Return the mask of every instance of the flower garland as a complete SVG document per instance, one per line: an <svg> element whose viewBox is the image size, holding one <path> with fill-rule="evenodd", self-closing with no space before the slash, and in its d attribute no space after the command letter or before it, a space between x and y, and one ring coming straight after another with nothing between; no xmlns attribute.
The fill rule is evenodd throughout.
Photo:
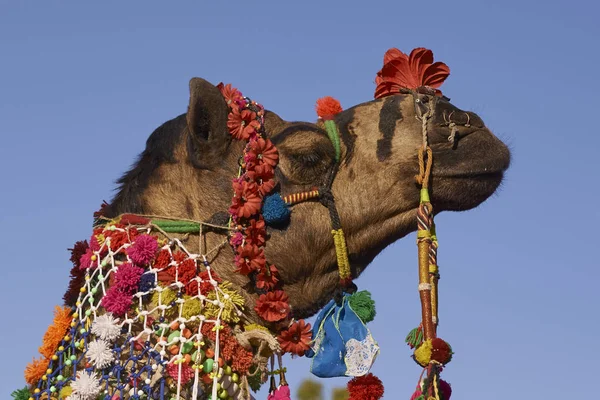
<svg viewBox="0 0 600 400"><path fill-rule="evenodd" d="M229 211L235 230L230 239L230 243L235 251L236 272L247 276L256 283L256 288L263 292L259 297L254 308L257 314L264 320L271 323L282 323L288 326L278 337L282 350L301 357L310 347L310 325L303 320L297 321L290 320L291 311L288 296L282 288L283 284L276 266L267 262L264 253L266 242L266 226L261 211L264 199L275 188L274 170L279 160L278 152L272 142L266 137L264 127L264 109L262 105L243 96L241 92L229 84L221 84L217 85L230 108L227 125L233 138L247 142L245 146L238 176L232 183L234 195Z"/></svg>

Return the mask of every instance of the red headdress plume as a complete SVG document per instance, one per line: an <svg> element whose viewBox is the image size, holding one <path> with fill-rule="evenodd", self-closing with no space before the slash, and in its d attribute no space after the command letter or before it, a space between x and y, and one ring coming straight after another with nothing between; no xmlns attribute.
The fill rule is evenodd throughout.
<svg viewBox="0 0 600 400"><path fill-rule="evenodd" d="M437 90L449 75L450 71L449 67L445 64L441 62L434 62L433 54L431 50L423 48L416 48L411 51L410 56L395 48L391 48L385 53L383 68L377 73L376 82L377 85L374 97L379 98L398 93L402 88L409 89L416 89L422 87L427 87L436 89L436 94L441 95L441 91Z"/></svg>

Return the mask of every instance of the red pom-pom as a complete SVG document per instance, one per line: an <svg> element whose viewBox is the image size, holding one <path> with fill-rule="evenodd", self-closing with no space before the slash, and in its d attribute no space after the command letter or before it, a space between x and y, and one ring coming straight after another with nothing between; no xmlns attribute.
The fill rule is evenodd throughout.
<svg viewBox="0 0 600 400"><path fill-rule="evenodd" d="M448 343L443 340L439 338L435 338L431 340L432 344L432 350L431 359L445 365L451 361L453 353L452 349Z"/></svg>
<svg viewBox="0 0 600 400"><path fill-rule="evenodd" d="M348 382L349 400L378 400L383 397L384 391L382 381L371 373L367 374L367 375L354 378Z"/></svg>
<svg viewBox="0 0 600 400"><path fill-rule="evenodd" d="M343 111L343 108L338 100L330 96L326 96L317 100L316 107L315 106L318 117L326 120L331 119L337 114Z"/></svg>

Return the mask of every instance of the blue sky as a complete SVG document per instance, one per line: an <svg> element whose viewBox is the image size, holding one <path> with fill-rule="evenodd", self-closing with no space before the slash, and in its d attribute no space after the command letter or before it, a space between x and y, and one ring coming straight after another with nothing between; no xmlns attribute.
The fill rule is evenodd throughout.
<svg viewBox="0 0 600 400"><path fill-rule="evenodd" d="M22 370L36 353L55 304L59 305L69 276L68 246L90 235L91 213L112 196L115 181L141 150L148 135L160 124L187 110L189 78L199 76L214 82L232 82L245 93L289 120L314 120L313 104L318 97L332 94L347 107L372 99L374 77L387 47L398 47L405 51L421 46L432 48L437 59L448 63L452 72L443 89L456 106L479 113L491 129L513 149L513 164L499 193L476 210L438 216L442 273L440 335L453 345L456 355L444 373L458 399L538 398L547 400L593 396L598 349L597 286L600 264L595 257L596 231L600 216L597 205L600 137L597 126L599 46L598 5L591 1L492 1L456 1L450 2L236 2L111 2L0 2L0 241L3 317L0 391L2 398L23 385ZM386 384L387 399L409 399L420 372L402 338L419 320L415 245L413 234L386 249L357 282L361 288L371 290L378 304L378 317L370 326L383 351L372 370ZM292 389L309 374L307 359L287 363ZM326 381L327 387L345 384L345 378Z"/></svg>

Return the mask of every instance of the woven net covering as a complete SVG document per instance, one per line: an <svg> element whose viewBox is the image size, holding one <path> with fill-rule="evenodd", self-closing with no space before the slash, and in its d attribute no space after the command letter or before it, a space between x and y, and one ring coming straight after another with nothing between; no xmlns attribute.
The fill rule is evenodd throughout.
<svg viewBox="0 0 600 400"><path fill-rule="evenodd" d="M150 223L141 226L124 224L118 219L96 227L88 247L79 259L77 266L81 272L81 283L74 307L58 309L55 321L45 336L38 365L47 364L46 370L39 368L41 376L30 384L34 399L104 400L109 399L248 399L251 382L263 379L266 360L278 342L267 332L256 327L256 335L241 323L244 313L244 299L229 282L220 278L207 261L207 254L191 254L179 239L169 238L166 233ZM64 315L68 316L68 326L64 328ZM262 335L266 340L253 341Z"/></svg>

